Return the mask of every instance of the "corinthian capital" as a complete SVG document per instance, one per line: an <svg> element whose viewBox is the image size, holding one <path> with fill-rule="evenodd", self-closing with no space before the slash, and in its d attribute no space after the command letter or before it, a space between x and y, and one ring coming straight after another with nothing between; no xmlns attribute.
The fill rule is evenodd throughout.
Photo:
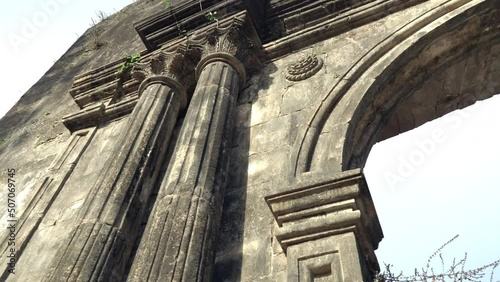
<svg viewBox="0 0 500 282"><path fill-rule="evenodd" d="M190 55L191 51L188 51L185 45L181 45L172 50L160 50L147 57L135 64L132 70L132 76L137 80L141 82L141 86L139 88L139 96L149 84L158 83L166 84L170 86L180 93L184 93L191 87L194 82L194 68L196 59L196 55Z"/></svg>
<svg viewBox="0 0 500 282"><path fill-rule="evenodd" d="M246 12L241 12L233 16L220 20L213 24L193 34L189 42L190 49L200 50L202 58L198 64L196 71L197 76L207 64L214 61L223 61L233 66L240 74L243 79L246 75L245 69L249 69L252 66L259 65L256 53L261 48L261 43L251 21Z"/></svg>

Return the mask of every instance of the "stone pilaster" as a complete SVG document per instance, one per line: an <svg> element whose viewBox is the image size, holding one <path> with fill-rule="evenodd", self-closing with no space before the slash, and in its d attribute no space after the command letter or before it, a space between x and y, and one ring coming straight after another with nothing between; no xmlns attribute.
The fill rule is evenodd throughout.
<svg viewBox="0 0 500 282"><path fill-rule="evenodd" d="M383 236L380 224L364 177L359 169L340 173L329 180L307 183L280 194L267 196L266 200L276 220L275 235L287 256L287 282L294 282L315 281L320 278L324 281L371 281L379 267L374 252Z"/></svg>
<svg viewBox="0 0 500 282"><path fill-rule="evenodd" d="M159 52L143 63L134 66L133 75L142 82L139 88L139 99L129 119L128 124L114 155L108 162L85 201L79 216L81 223L60 250L45 280L50 281L122 281L125 265L135 241L150 194L159 173L178 114L187 104L186 92L179 78L185 68L184 59L185 49L180 48L171 53Z"/></svg>
<svg viewBox="0 0 500 282"><path fill-rule="evenodd" d="M245 14L231 18L195 35L191 48L201 51L202 57L196 69L198 81L183 124L174 152L175 157L170 163L133 264L128 281L211 281L215 241L218 235L225 186L227 177L228 157L226 150L232 126L233 112L239 90L245 83L246 78L245 69L240 60L246 59L255 44L247 37L246 29L252 27L245 19Z"/></svg>

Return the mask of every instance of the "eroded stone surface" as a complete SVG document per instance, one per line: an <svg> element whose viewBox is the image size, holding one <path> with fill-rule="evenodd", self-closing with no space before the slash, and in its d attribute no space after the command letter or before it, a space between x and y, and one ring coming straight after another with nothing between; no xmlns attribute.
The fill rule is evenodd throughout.
<svg viewBox="0 0 500 282"><path fill-rule="evenodd" d="M369 2L352 9L326 13L315 10L318 3L307 6L295 5L296 13L318 17L302 18L290 12L282 19L271 13L273 18L258 20L259 11L273 11L279 14L289 1L235 1L231 8L224 2L203 0L203 9L216 11L219 4L222 17L211 23L197 1L176 5L172 11L194 16L183 22L198 26L180 35L175 21L159 8L162 3L144 0L133 4L100 24L104 45L92 51L91 30L73 46L0 122L0 160L17 170L19 209L29 215L23 223L34 231L17 235L27 243L18 266L25 280L40 280L53 270L46 267L57 256L56 252L78 227L75 222L98 175L110 161L139 98L140 82L129 75L115 76L124 54L142 51L146 60L155 54L155 50L145 50L144 41L150 48L168 48L176 44L185 44L190 52L184 59L195 65L218 47L244 61L240 67L226 56L209 57L201 65L214 64L213 58L218 58L220 65L231 67L239 74L231 76L232 86L220 89L221 69L205 78L206 99L194 99L200 103L215 98L208 94L233 95L234 115L221 119L231 125L232 134L222 139L217 114L227 106L222 99L216 108L202 107L189 118L183 111L175 122L178 129L188 123L191 127L176 139L181 151L196 143L199 153L173 154L170 165L163 162L161 175L148 179L151 195L138 188L123 196L124 201L103 205L106 212L121 214L122 209L147 211L142 219L142 230L155 215L166 218L174 209L184 221L172 219L168 233L156 227L125 243L148 264L158 258L156 252L142 246L157 240L170 249L184 242L179 258L167 258L164 265L153 269L155 277L178 261L188 262L190 269L202 269L184 258L187 253L195 257L203 251L215 250L213 281L307 281L311 278L355 281L368 280L376 267L376 258L363 259L372 254L381 238L375 227L377 222L368 191L347 199L335 194L337 188L312 195L292 196L296 191L314 187L333 177L342 178L346 170L361 167L375 136L383 139L413 128L453 110L464 107L499 92L500 65L497 29L498 9L493 0L447 1L429 0ZM264 46L254 53L231 47L235 36L219 37L220 28L227 28L226 16L239 12L246 4L256 30L244 29L246 37L263 35ZM291 81L286 79L287 67L305 56L315 56L323 61L323 67L305 80ZM121 231L110 227L114 222L97 223L96 217L89 218L78 230L123 238ZM167 187L157 195L168 169L185 173L178 177L188 181L173 195ZM291 195L289 204L301 207L282 214L264 199L274 195ZM451 47L473 42L468 51L441 65L439 61L457 50ZM90 94L77 107L78 88L83 83ZM143 274L113 273L114 278L144 279ZM357 229L344 229L343 223L363 218ZM140 20L143 38L139 38L131 24ZM184 231L187 221L198 227L194 235ZM325 217L301 215L317 209L325 212ZM208 52L185 38L211 45ZM72 132L64 128L61 119L77 113L67 124ZM266 30L266 22L278 28L275 35ZM283 215L295 217L286 224L279 225ZM190 271L191 275L209 282L211 278ZM97 256L88 255L89 261L101 267ZM203 257L203 264L211 271L211 258ZM213 173L219 160L228 166ZM453 30L453 24L465 22L463 30ZM175 234L166 245L161 235ZM304 208L299 200L310 203L308 196L316 200ZM135 158L149 158L149 151L145 151ZM145 165L144 176L156 169ZM169 208L181 197L179 209ZM187 169L183 162L200 163ZM187 97L192 98L194 88L187 90ZM178 270L173 281L182 281ZM213 145L223 143L219 153ZM164 151L174 151L174 142ZM199 39L205 34L212 34L204 41ZM130 217L116 217L127 223ZM344 264L339 255L350 258ZM208 189L214 193L195 194ZM207 224L204 230L204 219L215 221ZM330 253L319 255L318 248ZM72 96L68 94L75 78ZM135 195L141 200L128 202ZM213 159L204 163L201 156ZM119 247L112 255L120 256ZM128 265L135 259L127 256ZM155 26L155 20L166 25ZM336 268L325 268L331 262ZM79 118L91 123L78 123ZM402 97L402 92L413 94Z"/></svg>
<svg viewBox="0 0 500 282"><path fill-rule="evenodd" d="M473 104L477 101L486 99L500 92L500 85L496 78L500 72L499 58L500 56L500 45L496 45L485 48L474 50L458 61L439 73L433 74L420 88L415 90L411 96L404 100L398 108L397 112L393 114L388 122L390 125L382 129L381 133L382 140L404 132L414 128L457 109L462 109ZM395 123L399 125L399 128L394 127Z"/></svg>

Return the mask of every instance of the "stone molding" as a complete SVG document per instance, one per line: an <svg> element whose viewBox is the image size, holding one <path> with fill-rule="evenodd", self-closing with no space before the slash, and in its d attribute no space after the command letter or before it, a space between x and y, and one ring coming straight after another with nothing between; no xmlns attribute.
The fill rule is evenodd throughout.
<svg viewBox="0 0 500 282"><path fill-rule="evenodd" d="M111 105L107 105L103 103L85 109L73 114L63 117L62 122L70 131L70 132L74 132L82 129L90 127L95 126L99 123L105 122L116 119L131 113L137 103L138 95L137 97L137 91L132 97Z"/></svg>
<svg viewBox="0 0 500 282"><path fill-rule="evenodd" d="M286 33L293 32L276 40L267 43L263 45L263 54L265 54L265 60L273 60L295 51L340 34L352 29L363 25L384 17L391 13L399 11L411 6L427 1L428 0L378 0L372 1L364 2L347 11L343 10L334 17L316 17L315 13L317 14L319 10L314 12L309 18L311 20L304 24L305 26L288 31ZM303 16L300 14L295 17Z"/></svg>
<svg viewBox="0 0 500 282"><path fill-rule="evenodd" d="M374 0L357 0L353 1L325 0L306 1L300 0L270 0L267 9L266 16L264 20L264 24L267 28L263 32L264 41L268 42L304 29L331 18L341 13L372 1Z"/></svg>
<svg viewBox="0 0 500 282"><path fill-rule="evenodd" d="M69 92L72 97L81 110L75 113L63 117L62 122L71 132L98 125L100 123L116 119L131 113L137 101L140 82L132 78L129 71L118 76L118 71L126 59L121 60L82 74L75 77L73 86Z"/></svg>
<svg viewBox="0 0 500 282"><path fill-rule="evenodd" d="M240 83L240 87L243 87L246 83L247 76L245 68L241 62L237 58L230 54L222 52L216 52L208 55L203 58L199 63L196 68L196 77L199 78L201 73L206 66L214 62L220 62L228 64L236 70L239 76Z"/></svg>
<svg viewBox="0 0 500 282"><path fill-rule="evenodd" d="M226 18L231 16L236 13L246 9L245 1L241 0L222 1L214 0L198 0L194 1L184 1L176 3L168 9L163 10L134 24L136 30L142 40L148 51L153 51L166 46L170 45L183 37L188 36L194 31L210 24L211 22L206 16L207 13L212 13L216 12L219 18Z"/></svg>
<svg viewBox="0 0 500 282"><path fill-rule="evenodd" d="M348 72L339 78L339 82L334 84L324 97L317 103L317 107L311 116L307 127L294 144L293 161L294 167L292 173L295 177L300 177L300 175L311 171L313 156L320 135L329 117L335 113L334 108L342 109L337 106L341 99L349 92L366 93L366 89L353 90L359 85L373 85L378 88L380 86L376 83L365 84L366 81L375 81L381 78L381 74L376 70L385 70L385 68L373 67L380 62L385 63L387 54L391 54L394 61L398 56L393 55L395 50L400 49L410 49L416 47L415 43L404 43L412 40L415 41L424 35L428 38L431 33L427 32L423 33L419 33L420 30L431 23L438 23L443 19L459 10L463 9L463 6L468 4L472 0L454 0L436 4L435 8L423 14L415 20L410 22L398 29L388 36L375 47L371 49L357 62L353 66ZM343 168L331 168L336 171L339 171ZM347 165L350 161L343 161L343 165ZM398 6L394 3L390 8ZM367 9L366 5L359 8ZM340 124L340 121L335 121L336 124ZM364 79L368 75L372 77Z"/></svg>
<svg viewBox="0 0 500 282"><path fill-rule="evenodd" d="M182 81L182 64L185 52L185 46L179 46L175 51L169 52L162 50L152 55L146 60L142 60L134 65L132 71L132 77L136 79L141 82L150 76L160 75L169 77L177 81Z"/></svg>
<svg viewBox="0 0 500 282"><path fill-rule="evenodd" d="M419 67L415 64L412 68L434 70L452 59L457 55L498 37L498 29L488 22L488 10L494 13L499 12L493 1L452 0L437 4L432 9L396 30L362 56L360 60L332 86L317 104L306 125L294 144L292 176L299 178L308 173L321 170L325 171L322 162L333 163L327 169L332 172L350 169L363 166L374 139L377 128L382 125L380 109L394 109L395 101L400 100L429 73L417 75L415 74L397 79L394 77L406 75L409 71L408 61L416 55L408 56L406 54L415 54L427 49L427 61L419 60ZM335 124L339 130L337 138L350 146L339 147L337 154L342 156L342 161L332 162L325 160L313 164L313 156L326 123ZM383 101L377 111L368 111L365 105L369 105L367 97L374 97L374 93L384 85L388 77L403 83L393 84L400 88L387 91L384 98L380 97L376 100ZM450 41L447 48L432 45L432 40L437 40L449 35ZM476 21L484 22L483 26L473 31L466 31L465 26L473 26ZM358 115L366 117L364 121L359 123L352 119L359 119ZM464 25L463 29L453 29L459 23ZM377 114L376 121L374 116L367 117L368 112ZM364 105L357 108L345 105ZM434 53L429 52L429 48L435 48ZM452 29L456 34L450 36ZM363 123L369 127L360 127ZM360 99L366 99L363 103Z"/></svg>
<svg viewBox="0 0 500 282"><path fill-rule="evenodd" d="M69 92L75 101L76 104L82 109L96 105L110 100L118 94L125 96L138 90L139 82L133 79L128 72L118 76L118 70L128 59L124 58L120 60L109 64L94 70L83 73L75 77L73 85ZM141 57L145 55L145 53L141 53Z"/></svg>
<svg viewBox="0 0 500 282"><path fill-rule="evenodd" d="M500 40L499 20L500 16L500 6L497 0L454 0L442 8L449 12L424 27L425 35L421 36L422 32L413 38L409 37L390 52L391 56L385 60L377 60L363 75L344 95L345 98L349 97L350 103L354 102L357 107L352 109L342 109L345 101L340 101L338 105L342 110L337 119L342 122L349 118L349 126L340 134L347 137L346 144L342 152L342 161L343 169L363 166L367 160L370 149L375 144L378 131L385 122L380 117L390 116L398 103L413 93L413 89L420 87L427 78L436 74L451 63L460 59L479 47L491 46ZM418 63L412 62L407 54L414 52L418 54ZM380 105L364 107L358 105L368 105L374 96ZM397 82L392 84L379 83L388 76ZM425 74L419 70L426 69ZM361 83L369 80L371 83ZM408 59L403 62L402 58Z"/></svg>
<svg viewBox="0 0 500 282"><path fill-rule="evenodd" d="M59 196L69 178L73 174L76 164L82 157L95 136L96 128L90 128L73 133L73 134L64 151L58 154L43 177L38 180L33 189L35 189L34 197L30 199L25 210L19 219L17 224L16 235L16 245L18 248L17 259L22 258L24 251L39 228L45 218L48 211L57 197ZM5 258L10 250L8 243L7 236L2 236L2 242L0 252ZM0 278L1 282L6 280L13 277L8 270L8 267L4 267Z"/></svg>
<svg viewBox="0 0 500 282"><path fill-rule="evenodd" d="M243 61L249 52L248 50L259 46L260 42L254 29L251 21L248 17L246 12L244 11L231 17L221 20L195 32L191 37L189 41L191 47L202 49L203 56L209 55L208 54L221 52L230 54Z"/></svg>
<svg viewBox="0 0 500 282"><path fill-rule="evenodd" d="M292 246L296 246L345 234L354 234L358 245L366 256L366 264L373 270L378 270L378 264L374 251L383 237L382 230L364 177L360 169L350 170L336 175L332 179L298 185L287 191L278 194L266 196L265 199L276 221L275 236L285 252ZM316 253L320 250L310 250Z"/></svg>
<svg viewBox="0 0 500 282"><path fill-rule="evenodd" d="M366 235L369 243L376 248L383 235L371 198L365 179L360 169L339 173L330 180L297 188L278 194L266 196L265 199L272 212L278 226L276 236L285 251L288 245L327 236L331 233L342 233L344 228L353 227Z"/></svg>

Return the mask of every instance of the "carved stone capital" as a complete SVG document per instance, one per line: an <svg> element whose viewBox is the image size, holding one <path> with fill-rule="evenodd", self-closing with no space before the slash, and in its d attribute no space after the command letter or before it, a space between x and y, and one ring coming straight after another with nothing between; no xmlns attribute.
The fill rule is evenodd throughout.
<svg viewBox="0 0 500 282"><path fill-rule="evenodd" d="M183 63L184 56L186 51L184 46L182 46L172 52L169 52L165 50L161 50L135 64L132 70L132 75L136 80L142 81L151 76L159 76L157 75L167 76L173 79L178 81L181 79Z"/></svg>
<svg viewBox="0 0 500 282"><path fill-rule="evenodd" d="M205 66L212 62L221 61L230 65L236 69L240 75L241 85L243 86L246 80L246 69L260 65L255 52L260 49L261 43L254 28L253 24L245 12L240 12L234 16L223 20L218 21L204 29L200 30L191 37L189 44L190 48L200 50L202 58L196 68L197 78Z"/></svg>
<svg viewBox="0 0 500 282"><path fill-rule="evenodd" d="M174 51L162 50L156 52L135 64L132 70L132 77L141 82L139 89L139 97L147 87L152 84L158 83L167 85L173 88L177 93L181 95L183 105L187 105L187 98L186 91L194 82L194 78L193 65L192 61L195 56L187 54L189 53L184 45L182 45L173 50Z"/></svg>

